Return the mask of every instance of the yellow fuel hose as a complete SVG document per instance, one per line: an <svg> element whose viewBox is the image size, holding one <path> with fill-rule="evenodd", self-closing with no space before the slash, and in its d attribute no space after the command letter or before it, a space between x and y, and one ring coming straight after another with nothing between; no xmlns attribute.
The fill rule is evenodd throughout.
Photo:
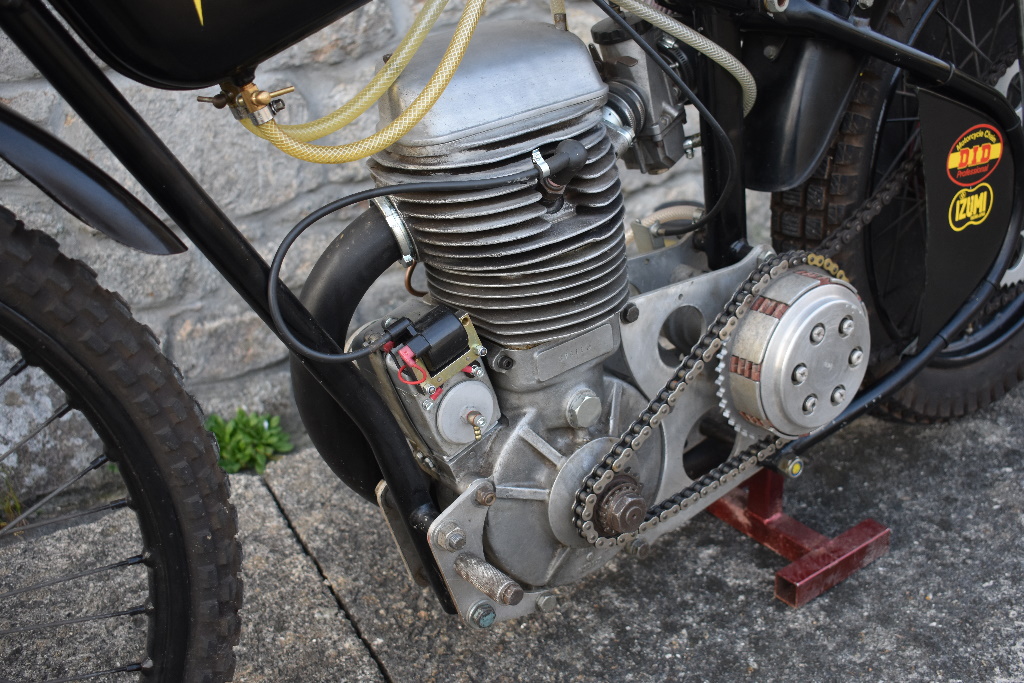
<svg viewBox="0 0 1024 683"><path fill-rule="evenodd" d="M757 95L756 83L748 69L733 55L695 30L636 0L609 0L628 12L657 27L712 59L734 77L739 83L742 89L744 115L748 115L754 105Z"/></svg>
<svg viewBox="0 0 1024 683"><path fill-rule="evenodd" d="M309 142L333 133L352 122L375 104L399 76L416 53L447 4L449 0L430 0L417 15L411 27L384 66L364 88L340 108L322 118L306 123L294 125L278 125L280 129L296 140Z"/></svg>
<svg viewBox="0 0 1024 683"><path fill-rule="evenodd" d="M469 0L455 30L454 35L437 69L421 92L405 111L387 126L376 133L361 140L346 144L334 146L313 145L287 132L273 120L258 127L246 118L242 120L243 125L252 132L269 141L285 153L299 159L316 163L330 164L354 161L368 157L386 148L401 138L418 123L440 97L451 80L465 53L472 35L483 12L486 0Z"/></svg>

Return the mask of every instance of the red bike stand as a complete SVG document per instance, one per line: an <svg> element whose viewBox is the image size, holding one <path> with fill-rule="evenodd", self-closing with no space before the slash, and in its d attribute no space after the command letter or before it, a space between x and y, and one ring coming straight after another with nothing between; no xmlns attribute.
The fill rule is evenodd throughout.
<svg viewBox="0 0 1024 683"><path fill-rule="evenodd" d="M889 551L891 530L872 519L865 520L835 538L829 538L811 529L783 512L783 475L766 469L755 475L744 485L708 507L707 511L793 563L775 573L775 597L793 607L800 607L844 580Z"/></svg>

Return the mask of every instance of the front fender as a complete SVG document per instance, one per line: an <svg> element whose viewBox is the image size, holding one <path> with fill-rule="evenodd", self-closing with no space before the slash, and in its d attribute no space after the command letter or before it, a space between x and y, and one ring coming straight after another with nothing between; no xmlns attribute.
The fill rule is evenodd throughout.
<svg viewBox="0 0 1024 683"><path fill-rule="evenodd" d="M183 242L158 218L135 197L91 162L52 135L5 106L0 105L0 156L12 166L78 219L125 245L150 254L161 255L180 253L187 249Z"/></svg>

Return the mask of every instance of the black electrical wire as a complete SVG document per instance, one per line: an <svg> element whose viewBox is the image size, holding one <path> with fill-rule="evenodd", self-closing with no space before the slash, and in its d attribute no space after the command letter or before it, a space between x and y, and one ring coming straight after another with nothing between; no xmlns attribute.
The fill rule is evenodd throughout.
<svg viewBox="0 0 1024 683"><path fill-rule="evenodd" d="M613 8L604 0L592 0L595 4L626 32L630 37L674 83L688 99L708 125L725 150L727 166L727 180L723 189L712 208L704 214L701 218L685 228L685 232L691 232L707 226L723 209L727 198L731 196L737 185L739 176L737 157L731 140L728 135L706 107L695 95L685 82L662 57L655 48L645 41L633 27Z"/></svg>

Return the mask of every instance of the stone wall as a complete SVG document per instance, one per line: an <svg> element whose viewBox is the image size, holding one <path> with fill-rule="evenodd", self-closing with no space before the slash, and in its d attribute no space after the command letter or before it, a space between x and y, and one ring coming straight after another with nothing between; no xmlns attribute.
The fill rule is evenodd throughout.
<svg viewBox="0 0 1024 683"><path fill-rule="evenodd" d="M166 352L183 371L190 389L208 410L230 415L237 406L283 414L288 428L298 430L288 386L285 348L195 249L172 257L151 257L129 250L76 221L0 161L0 203L15 211L27 225L49 232L59 240L66 252L91 264L106 287L119 292L131 303L136 316L156 332ZM364 165L321 166L291 159L245 131L227 112L196 103L194 92L165 92L142 86L110 71L111 79L267 259L287 229L313 208L371 184ZM257 83L267 91L294 84L297 93L287 96L282 122L302 122L333 110L361 88L404 33L421 4L412 0L377 0L265 63L257 73ZM0 41L0 101L27 116L81 152L163 214L92 133L4 37ZM668 198L699 198L699 163L691 162L656 180L630 172L623 177L631 220ZM285 266L288 285L299 286L320 251L360 209L353 209L317 226L294 247ZM548 18L547 3L536 0L506 0L490 7L486 18ZM600 14L589 2L569 3L570 29L585 38ZM399 298L398 271L388 274L363 311ZM373 132L377 116L372 111L336 136L338 142ZM453 0L438 25L453 25L464 3Z"/></svg>

